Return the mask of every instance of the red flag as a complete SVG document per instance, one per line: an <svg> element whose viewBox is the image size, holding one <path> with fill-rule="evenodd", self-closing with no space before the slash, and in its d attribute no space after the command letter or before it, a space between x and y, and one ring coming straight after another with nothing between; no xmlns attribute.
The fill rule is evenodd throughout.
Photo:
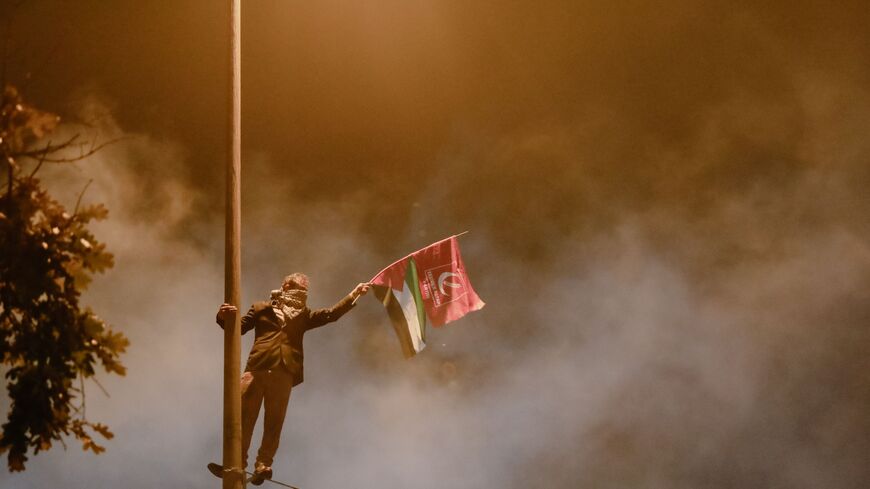
<svg viewBox="0 0 870 489"><path fill-rule="evenodd" d="M481 309L485 304L478 296L472 287L461 256L456 236L451 236L413 253L391 265L376 275L370 282L377 286L388 287L399 295L412 299L414 308L425 314L431 324L439 326L460 318L469 312Z"/></svg>

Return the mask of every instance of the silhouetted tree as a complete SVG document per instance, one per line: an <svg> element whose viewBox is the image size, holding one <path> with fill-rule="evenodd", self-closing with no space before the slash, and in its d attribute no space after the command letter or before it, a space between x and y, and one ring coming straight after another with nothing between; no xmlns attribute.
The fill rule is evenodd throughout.
<svg viewBox="0 0 870 489"><path fill-rule="evenodd" d="M84 379L93 376L99 364L108 372L124 375L125 369L118 359L129 343L123 334L114 331L90 309L81 307L78 299L94 273L113 267L113 257L88 229L89 222L106 218L107 210L103 205L81 206L81 195L70 213L47 192L36 175L44 164L65 164L83 159L101 148L80 143L77 135L55 145L48 138L59 123L59 117L27 105L14 87L5 85L0 110L0 165L5 165L6 181L0 188L0 360L4 369L11 406L0 436L0 453L8 452L9 471L24 471L28 452L38 453L70 434L83 443L83 449L99 453L105 450L93 438L95 432L108 439L114 436L105 425L89 421L85 415Z"/></svg>

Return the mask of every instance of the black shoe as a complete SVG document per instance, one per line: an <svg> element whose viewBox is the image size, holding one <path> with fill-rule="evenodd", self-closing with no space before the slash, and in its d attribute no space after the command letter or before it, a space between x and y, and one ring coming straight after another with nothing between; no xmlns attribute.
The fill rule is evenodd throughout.
<svg viewBox="0 0 870 489"><path fill-rule="evenodd" d="M219 478L223 478L224 471L222 466L216 463L209 463L207 466L208 470L215 476Z"/></svg>
<svg viewBox="0 0 870 489"><path fill-rule="evenodd" d="M208 463L207 467L210 473L219 478L224 478L227 472L231 472L224 469L222 465L215 463ZM238 471L240 475L244 475L244 471Z"/></svg>
<svg viewBox="0 0 870 489"><path fill-rule="evenodd" d="M264 481L272 478L273 473L272 468L258 463L255 470L253 475L250 480L251 484L257 486L261 485Z"/></svg>

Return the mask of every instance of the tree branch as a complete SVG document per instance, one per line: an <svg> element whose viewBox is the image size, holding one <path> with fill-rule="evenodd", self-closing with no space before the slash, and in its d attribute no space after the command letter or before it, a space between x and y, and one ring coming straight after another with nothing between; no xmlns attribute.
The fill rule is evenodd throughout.
<svg viewBox="0 0 870 489"><path fill-rule="evenodd" d="M77 212L81 202L81 200L85 192L90 185L93 181L93 179L90 179L79 194L76 203L74 210L73 217L77 215Z"/></svg>
<svg viewBox="0 0 870 489"><path fill-rule="evenodd" d="M34 169L30 174L29 177L32 179L41 167L45 160L46 155L44 154L43 154L40 159L38 163ZM46 146L46 148L50 147L51 143L50 139Z"/></svg>
<svg viewBox="0 0 870 489"><path fill-rule="evenodd" d="M81 415L82 419L86 418L85 413L86 415L85 408L85 398L84 377L81 371L79 374L81 390Z"/></svg>
<svg viewBox="0 0 870 489"><path fill-rule="evenodd" d="M107 146L130 138L125 136L112 139L96 146L96 141L78 143L80 154L74 157L53 158L48 156L70 147L80 138L81 134L76 134L60 144L54 145L49 144L45 147L41 149L18 152L11 156L18 158L28 158L35 159L39 158L42 161L52 163L69 163L79 161L88 157L96 153ZM86 145L90 145L87 150L83 150Z"/></svg>
<svg viewBox="0 0 870 489"><path fill-rule="evenodd" d="M104 394L107 398L110 398L110 394L107 391L100 383L96 378L95 376L90 378L96 383L96 384Z"/></svg>
<svg viewBox="0 0 870 489"><path fill-rule="evenodd" d="M50 158L45 155L47 155L69 146L69 145L58 147L51 151L42 150L26 153L22 153L23 156L34 158L38 155L44 157L44 162L55 163L70 163L82 160L96 153L108 145L113 144L127 138L125 137L120 137L95 146L93 145L86 151L81 151L78 156L67 158Z"/></svg>
<svg viewBox="0 0 870 489"><path fill-rule="evenodd" d="M53 146L49 144L45 148L38 150L26 151L14 154L11 156L18 157L26 157L33 158L45 156L50 154L67 148L73 144L80 136L80 134L76 134L67 140L57 145Z"/></svg>

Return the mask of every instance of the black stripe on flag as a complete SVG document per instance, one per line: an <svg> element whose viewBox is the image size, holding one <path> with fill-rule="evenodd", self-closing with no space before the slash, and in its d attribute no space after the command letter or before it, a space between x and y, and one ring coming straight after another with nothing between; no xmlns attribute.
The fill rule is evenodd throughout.
<svg viewBox="0 0 870 489"><path fill-rule="evenodd" d="M416 353L413 346L408 325L400 304L396 299L390 287L377 285L373 285L375 295L385 307L394 329L398 337L405 358L412 358Z"/></svg>

